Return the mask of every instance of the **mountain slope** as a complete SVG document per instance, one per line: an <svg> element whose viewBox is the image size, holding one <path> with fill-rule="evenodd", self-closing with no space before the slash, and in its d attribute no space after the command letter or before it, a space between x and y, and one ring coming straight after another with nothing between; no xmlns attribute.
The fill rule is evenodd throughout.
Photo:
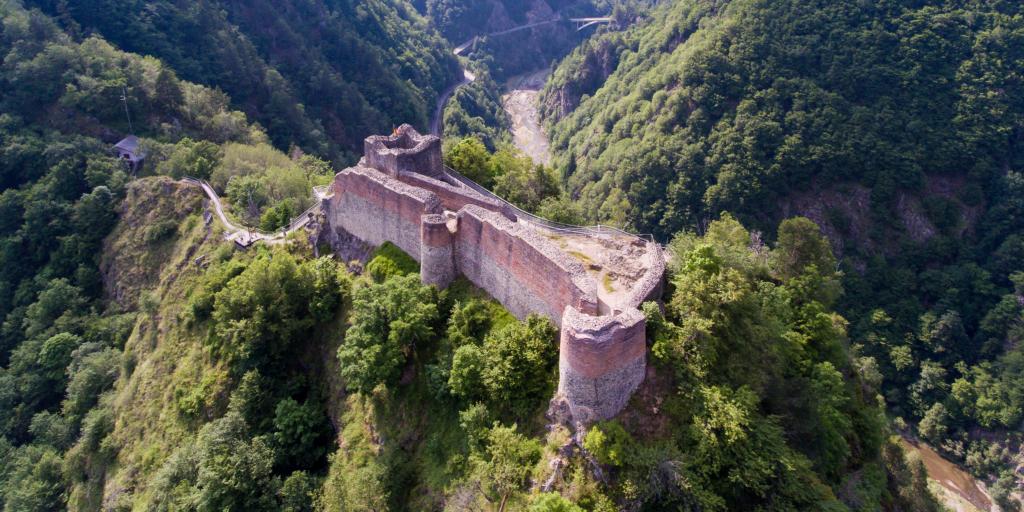
<svg viewBox="0 0 1024 512"><path fill-rule="evenodd" d="M851 322L851 344L862 376L878 383L895 424L922 437L991 485L1001 506L1015 507L1009 497L1020 482L1013 472L1024 460L1019 449L1024 313L1024 86L1024 17L1019 3L959 0L848 2L796 0L685 0L662 4L647 24L622 34L607 34L583 45L560 65L544 94L544 110L569 188L592 220L616 222L665 238L680 228L699 229L726 210L766 233L782 217L805 214L820 224L839 254L846 293L838 308Z"/></svg>
<svg viewBox="0 0 1024 512"><path fill-rule="evenodd" d="M426 128L435 97L456 77L457 65L444 44L405 0L303 0L291 2L211 2L91 0L87 1L31 0L26 4L38 7L60 20L64 28L79 38L96 32L126 51L160 57L184 79L223 89L240 108L265 127L276 147L286 151L294 143L307 152L334 159L350 160L366 135L389 131L393 126L407 121Z"/></svg>
<svg viewBox="0 0 1024 512"><path fill-rule="evenodd" d="M875 202L886 207L896 190L922 190L925 175L971 172L975 182L985 186L1007 168L1021 165L1020 123L1024 105L1018 82L1021 70L1017 36L1021 22L1010 4L960 1L845 3L788 0L779 2L694 0L665 3L648 24L622 37L613 34L581 48L560 66L547 90L547 117L552 123L552 144L562 151L570 183L596 217L620 217L644 232L670 233L727 209L770 226L777 215L776 200L796 190L817 189L834 182L853 181L877 188Z"/></svg>

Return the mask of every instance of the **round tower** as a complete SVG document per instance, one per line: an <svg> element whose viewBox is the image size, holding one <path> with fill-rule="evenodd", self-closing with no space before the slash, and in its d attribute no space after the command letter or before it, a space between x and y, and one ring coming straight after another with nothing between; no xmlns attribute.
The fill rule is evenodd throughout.
<svg viewBox="0 0 1024 512"><path fill-rule="evenodd" d="M644 379L646 366L646 342L645 317L638 309L631 308L612 316L593 316L582 313L571 307L567 307L562 318L559 361L559 393L565 398L576 421L587 423L611 418L620 412L627 404L630 397Z"/></svg>
<svg viewBox="0 0 1024 512"><path fill-rule="evenodd" d="M446 288L456 277L456 271L454 261L454 253L453 234L448 225L449 220L442 214L430 214L421 216L421 242L420 249L421 281L425 284L431 284L436 286L440 289ZM453 218L451 222L457 222Z"/></svg>

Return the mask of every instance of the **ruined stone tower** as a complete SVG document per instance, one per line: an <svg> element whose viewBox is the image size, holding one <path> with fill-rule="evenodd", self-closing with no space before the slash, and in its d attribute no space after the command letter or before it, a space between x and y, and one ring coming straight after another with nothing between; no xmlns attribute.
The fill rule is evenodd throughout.
<svg viewBox="0 0 1024 512"><path fill-rule="evenodd" d="M660 246L616 230L556 225L522 211L442 165L439 138L419 135L410 125L403 125L391 136L370 136L365 141L365 157L356 165L337 174L324 205L330 235L349 234L375 246L390 241L420 262L422 282L444 288L460 275L486 291L520 319L533 312L546 316L560 327L559 390L577 421L588 422L612 417L622 410L644 377L646 348L645 317L638 308L642 302L660 298L665 261Z"/></svg>

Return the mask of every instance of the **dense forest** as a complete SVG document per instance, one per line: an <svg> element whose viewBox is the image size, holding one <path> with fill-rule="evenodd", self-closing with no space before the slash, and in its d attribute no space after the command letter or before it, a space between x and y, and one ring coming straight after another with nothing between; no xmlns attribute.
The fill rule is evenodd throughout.
<svg viewBox="0 0 1024 512"><path fill-rule="evenodd" d="M359 157L363 136L387 131L406 122L425 128L437 94L456 78L456 62L439 37L406 1L379 0L357 1L224 2L202 2L98 0L94 1L28 0L26 6L40 8L55 18L73 39L100 36L125 51L158 57L181 78L224 91L233 100L233 107L243 111L264 128L275 146L286 151L291 145L343 164Z"/></svg>
<svg viewBox="0 0 1024 512"><path fill-rule="evenodd" d="M0 507L4 512L66 510L504 511L557 512L772 510L939 511L923 462L901 448L900 435L922 439L984 481L1002 511L1017 511L1024 390L1024 9L1003 0L885 0L876 2L787 0L574 1L570 0L302 0L245 2L0 0L0 377ZM208 180L238 225L277 231L313 202L310 190L359 157L363 137L408 122L425 129L440 92L457 81L462 66L477 80L456 90L444 113L444 162L524 209L570 224L608 223L655 235L668 256L663 300L646 303L648 349L645 381L618 417L591 425L573 424L551 406L558 380L558 328L540 316L519 319L463 278L444 290L420 284L416 260L387 243L350 262L299 234L243 250L228 240L201 190L180 178ZM512 148L500 96L503 79L559 61L541 100L556 165L538 165ZM527 30L510 39L486 38L465 58L450 52L462 40L560 14L612 14L613 23L577 33L570 23ZM127 168L110 147L129 133L139 136L142 169Z"/></svg>
<svg viewBox="0 0 1024 512"><path fill-rule="evenodd" d="M1015 488L1024 379L1021 348L1024 209L1021 170L1024 165L1024 52L1024 20L1019 3L995 1L857 2L757 1L699 1L667 2L642 27L590 39L560 65L547 87L543 107L570 191L590 220L615 222L665 238L683 227L703 225L725 210L765 233L786 215L805 214L821 224L840 254L846 292L838 308L851 322L851 341L863 371L881 384L887 406L897 425L917 426L916 432L976 474L996 483L994 493L1003 498Z"/></svg>

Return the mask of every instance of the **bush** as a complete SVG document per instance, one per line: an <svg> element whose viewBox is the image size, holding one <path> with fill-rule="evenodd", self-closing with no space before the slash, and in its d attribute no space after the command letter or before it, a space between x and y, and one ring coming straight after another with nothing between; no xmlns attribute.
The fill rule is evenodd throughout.
<svg viewBox="0 0 1024 512"><path fill-rule="evenodd" d="M303 471L296 471L289 475L285 480L280 490L281 508L281 512L314 512L314 505L317 497L319 485L317 478Z"/></svg>
<svg viewBox="0 0 1024 512"><path fill-rule="evenodd" d="M449 376L448 385L453 395L467 399L471 399L479 396L483 390L482 384L482 373L485 363L483 352L478 346L470 344L458 347L455 351Z"/></svg>
<svg viewBox="0 0 1024 512"><path fill-rule="evenodd" d="M376 282L380 283L392 277L408 275L420 271L418 262L399 248L390 242L386 242L375 250L366 267L366 271Z"/></svg>
<svg viewBox="0 0 1024 512"><path fill-rule="evenodd" d="M626 458L633 450L633 439L617 421L610 420L601 422L595 425L588 431L584 440L584 448L593 455L602 464L620 467L626 463Z"/></svg>
<svg viewBox="0 0 1024 512"><path fill-rule="evenodd" d="M532 501L527 511L530 512L585 512L582 508L573 503L556 493L541 493Z"/></svg>
<svg viewBox="0 0 1024 512"><path fill-rule="evenodd" d="M144 242L151 245L159 243L172 237L177 233L178 225L176 221L171 219L167 219L152 224L145 229L143 237Z"/></svg>
<svg viewBox="0 0 1024 512"><path fill-rule="evenodd" d="M311 468L321 461L326 454L328 432L327 417L320 405L308 400L302 405L289 397L277 403L273 420L274 428L273 438L276 455L280 464L287 468Z"/></svg>

